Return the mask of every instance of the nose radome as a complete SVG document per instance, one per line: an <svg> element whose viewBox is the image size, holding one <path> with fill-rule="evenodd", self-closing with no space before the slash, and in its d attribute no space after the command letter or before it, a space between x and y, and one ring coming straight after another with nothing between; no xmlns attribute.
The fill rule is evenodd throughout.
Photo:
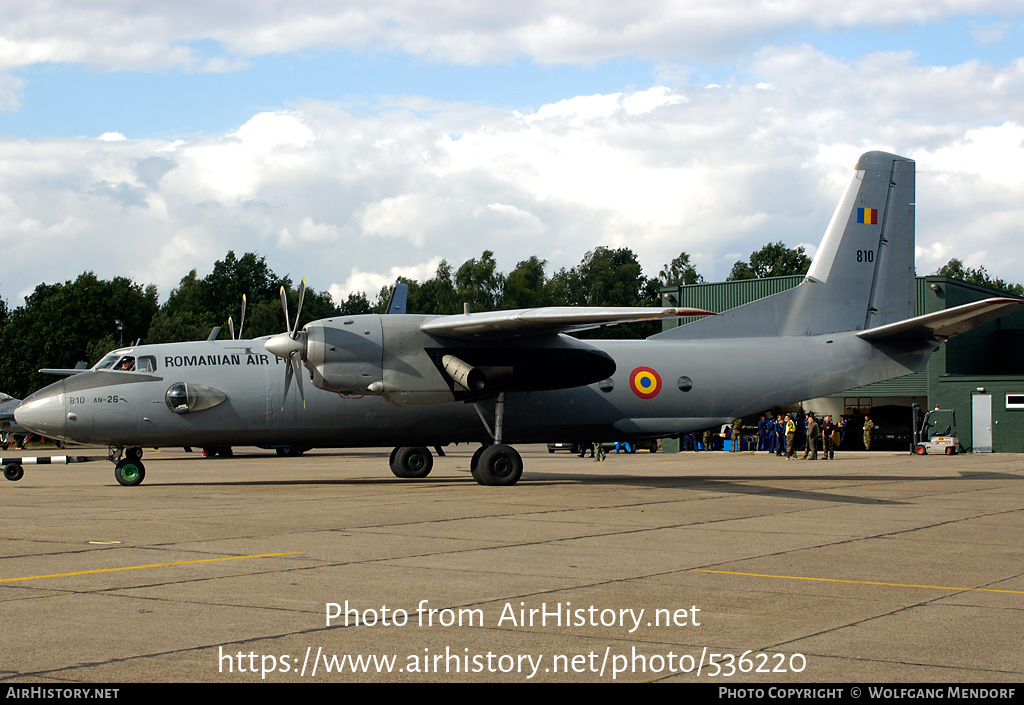
<svg viewBox="0 0 1024 705"><path fill-rule="evenodd" d="M65 425L66 419L64 410L63 399L64 386L63 382L58 382L34 393L25 399L15 411L15 419L18 424L34 433L47 437L63 438L65 434Z"/></svg>

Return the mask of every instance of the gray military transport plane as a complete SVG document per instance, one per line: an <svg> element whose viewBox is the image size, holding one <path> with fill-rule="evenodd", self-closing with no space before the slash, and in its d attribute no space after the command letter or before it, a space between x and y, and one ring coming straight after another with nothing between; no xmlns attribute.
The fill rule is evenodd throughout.
<svg viewBox="0 0 1024 705"><path fill-rule="evenodd" d="M92 369L35 391L15 412L19 424L45 436L112 446L118 483L135 486L144 480L141 446L230 446L393 447L391 469L399 478L425 478L434 463L429 447L459 442L481 443L470 464L474 479L485 485L515 485L524 470L520 454L507 443L543 442L556 438L655 438L682 434L788 404L921 370L942 340L996 318L1024 301L994 298L914 318L914 161L873 151L862 155L803 282L793 289L655 335L645 340L578 340L565 333L621 322L701 313L682 309L549 308L439 316L402 314L344 316L310 322L269 338L135 346L116 350ZM302 379L307 373L314 388L305 392Z"/></svg>

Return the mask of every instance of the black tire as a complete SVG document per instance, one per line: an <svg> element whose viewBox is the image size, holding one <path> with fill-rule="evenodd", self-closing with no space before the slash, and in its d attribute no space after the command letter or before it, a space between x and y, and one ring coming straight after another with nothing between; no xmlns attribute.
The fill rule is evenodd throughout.
<svg viewBox="0 0 1024 705"><path fill-rule="evenodd" d="M471 474L476 481L481 485L485 484L478 473L479 464L480 458L483 453L489 446L485 445L481 445L474 453L470 462L470 468Z"/></svg>
<svg viewBox="0 0 1024 705"><path fill-rule="evenodd" d="M140 447L130 447L125 450L125 458L130 460L137 461L141 460L143 453L143 449Z"/></svg>
<svg viewBox="0 0 1024 705"><path fill-rule="evenodd" d="M145 477L145 469L143 465L140 461L135 461L125 458L118 462L115 467L115 477L118 483L124 486L136 486L142 483Z"/></svg>
<svg viewBox="0 0 1024 705"><path fill-rule="evenodd" d="M13 463L5 466L4 469L4 477L10 481L19 481L24 475L24 470L22 465Z"/></svg>
<svg viewBox="0 0 1024 705"><path fill-rule="evenodd" d="M480 457L475 476L481 484L493 486L510 486L516 484L521 477L523 469L522 459L518 452L512 447L502 444L497 444L485 448Z"/></svg>
<svg viewBox="0 0 1024 705"><path fill-rule="evenodd" d="M433 457L428 448L424 447L400 447L394 457L394 461L391 465L392 472L398 477L404 479L417 479L427 477L432 469Z"/></svg>

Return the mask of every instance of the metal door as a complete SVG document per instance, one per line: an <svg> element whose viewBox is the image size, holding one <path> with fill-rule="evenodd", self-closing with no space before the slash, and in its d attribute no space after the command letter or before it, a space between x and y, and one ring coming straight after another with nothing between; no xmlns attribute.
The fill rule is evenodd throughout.
<svg viewBox="0 0 1024 705"><path fill-rule="evenodd" d="M993 448L992 425L992 396L988 394L973 394L972 399L972 444L974 453L991 453Z"/></svg>

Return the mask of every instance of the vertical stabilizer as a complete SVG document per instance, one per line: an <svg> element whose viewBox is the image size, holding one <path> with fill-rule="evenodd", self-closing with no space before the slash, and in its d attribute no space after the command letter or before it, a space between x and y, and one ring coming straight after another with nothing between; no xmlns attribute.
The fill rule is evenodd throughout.
<svg viewBox="0 0 1024 705"><path fill-rule="evenodd" d="M915 165L912 160L881 152L867 152L859 158L854 175L833 216L804 281L797 287L663 333L659 336L686 338L796 336L814 335L851 330L861 330L902 320L915 314L914 249Z"/></svg>

